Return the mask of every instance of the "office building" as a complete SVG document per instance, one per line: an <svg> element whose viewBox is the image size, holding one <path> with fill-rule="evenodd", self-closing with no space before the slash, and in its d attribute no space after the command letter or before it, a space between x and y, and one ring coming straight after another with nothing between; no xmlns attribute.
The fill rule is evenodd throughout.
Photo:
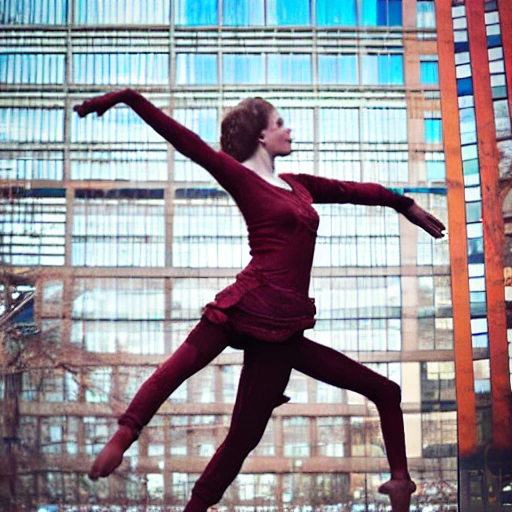
<svg viewBox="0 0 512 512"><path fill-rule="evenodd" d="M408 0L110 0L0 0L0 186L2 191L0 220L3 309L3 383L0 406L6 464L0 485L3 503L17 502L31 509L44 504L183 507L194 482L227 432L242 362L242 352L230 348L173 394L129 451L120 470L111 478L92 484L85 475L93 459L116 428L116 420L143 380L178 346L198 320L203 307L249 260L245 226L233 202L205 171L182 157L123 105L100 117L78 118L71 108L91 96L129 86L138 90L217 149L221 116L243 98L260 95L274 103L293 132L294 153L278 162L277 172L304 172L343 180L376 181L405 193L447 223L450 236L436 242L388 208L347 205L317 205L321 218L311 289L318 311L316 327L307 335L370 366L401 385L411 474L419 486L412 503L455 507L460 489L475 511L489 497L481 493L470 499L471 465L458 475L457 452L470 460L483 446L507 446L500 429L509 422L510 378L503 275L504 221L490 184L497 182L498 147L505 153L500 166L505 169L510 145L510 34L510 1L458 3ZM361 397L293 373L287 390L292 402L276 409L264 437L219 506L269 510L326 505L366 507L390 503L376 488L390 476L375 406ZM486 44L473 52L472 38Z"/></svg>

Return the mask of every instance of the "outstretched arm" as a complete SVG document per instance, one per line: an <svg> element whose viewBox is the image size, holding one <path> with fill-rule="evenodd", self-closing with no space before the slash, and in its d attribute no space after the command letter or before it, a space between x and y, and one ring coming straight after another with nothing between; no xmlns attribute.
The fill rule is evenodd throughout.
<svg viewBox="0 0 512 512"><path fill-rule="evenodd" d="M422 228L434 238L442 238L446 229L443 223L433 215L426 211L414 202L408 209L403 212L404 216L411 222Z"/></svg>
<svg viewBox="0 0 512 512"><path fill-rule="evenodd" d="M242 166L228 155L214 150L196 134L182 125L166 114L137 92L130 89L124 89L93 98L73 108L82 118L95 111L100 117L108 110L119 103L124 103L129 107L150 126L166 140L173 145L176 150L200 165L208 171L228 192L232 193L237 185L236 175Z"/></svg>
<svg viewBox="0 0 512 512"><path fill-rule="evenodd" d="M436 239L444 236L443 232L446 228L439 220L416 204L413 199L396 193L376 183L362 183L329 179L305 174L297 174L292 177L303 184L309 191L315 203L348 203L355 204L388 206L403 214L409 221L419 226Z"/></svg>

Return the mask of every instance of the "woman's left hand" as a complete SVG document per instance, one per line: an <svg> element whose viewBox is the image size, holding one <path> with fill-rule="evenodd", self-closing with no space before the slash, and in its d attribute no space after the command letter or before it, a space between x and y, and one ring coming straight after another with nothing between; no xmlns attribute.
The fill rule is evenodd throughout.
<svg viewBox="0 0 512 512"><path fill-rule="evenodd" d="M433 237L436 238L442 238L446 229L443 223L435 217L415 203L414 203L402 214L410 221L423 229Z"/></svg>

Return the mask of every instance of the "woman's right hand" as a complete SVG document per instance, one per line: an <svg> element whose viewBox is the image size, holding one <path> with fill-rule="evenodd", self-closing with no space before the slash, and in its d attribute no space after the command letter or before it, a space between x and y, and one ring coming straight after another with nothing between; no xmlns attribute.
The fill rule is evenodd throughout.
<svg viewBox="0 0 512 512"><path fill-rule="evenodd" d="M442 222L434 216L422 208L414 202L403 214L409 221L423 229L433 237L436 238L440 238L444 237L444 232L446 228Z"/></svg>

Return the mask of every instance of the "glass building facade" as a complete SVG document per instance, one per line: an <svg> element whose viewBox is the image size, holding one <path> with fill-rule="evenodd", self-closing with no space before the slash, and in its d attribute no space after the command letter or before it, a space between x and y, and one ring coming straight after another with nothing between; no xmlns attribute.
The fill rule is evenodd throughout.
<svg viewBox="0 0 512 512"><path fill-rule="evenodd" d="M448 149L441 48L442 2L407 0L111 0L0 0L0 248L3 333L3 380L0 386L0 416L6 464L0 499L33 510L43 504L129 506L181 509L196 479L227 432L242 362L241 352L230 348L171 396L126 455L124 464L113 477L93 484L84 474L116 427L116 420L143 381L183 340L200 317L202 308L249 260L245 225L234 203L204 170L182 157L127 108L119 105L101 117L78 118L71 107L96 94L130 85L218 149L219 123L226 111L248 96L262 96L274 103L294 136L294 153L277 162L277 172L301 172L344 180L373 181L408 193L446 223L457 200L446 177L452 162ZM454 270L459 268L451 243L456 231L436 242L389 209L349 205L317 205L321 218L311 289L318 308L317 325L307 335L354 358L401 384L411 474L419 485L413 504L455 506L458 492L457 457L460 408L457 399L457 324L464 316L453 292ZM293 373L287 390L292 402L276 409L263 438L218 506L233 510L280 510L331 505L360 511L389 503L376 489L389 475L376 408L364 398ZM466 214L466 266L473 383L483 417L492 409L490 334L486 330L486 271L475 118L467 56L457 30L464 30L463 7L449 4L449 32L457 38L451 50L457 93L450 105L459 111L466 197L454 215ZM503 54L511 48L495 44L498 4L487 10L493 113L503 141L511 136L506 121L507 94ZM492 426L479 432L478 444L492 439Z"/></svg>

